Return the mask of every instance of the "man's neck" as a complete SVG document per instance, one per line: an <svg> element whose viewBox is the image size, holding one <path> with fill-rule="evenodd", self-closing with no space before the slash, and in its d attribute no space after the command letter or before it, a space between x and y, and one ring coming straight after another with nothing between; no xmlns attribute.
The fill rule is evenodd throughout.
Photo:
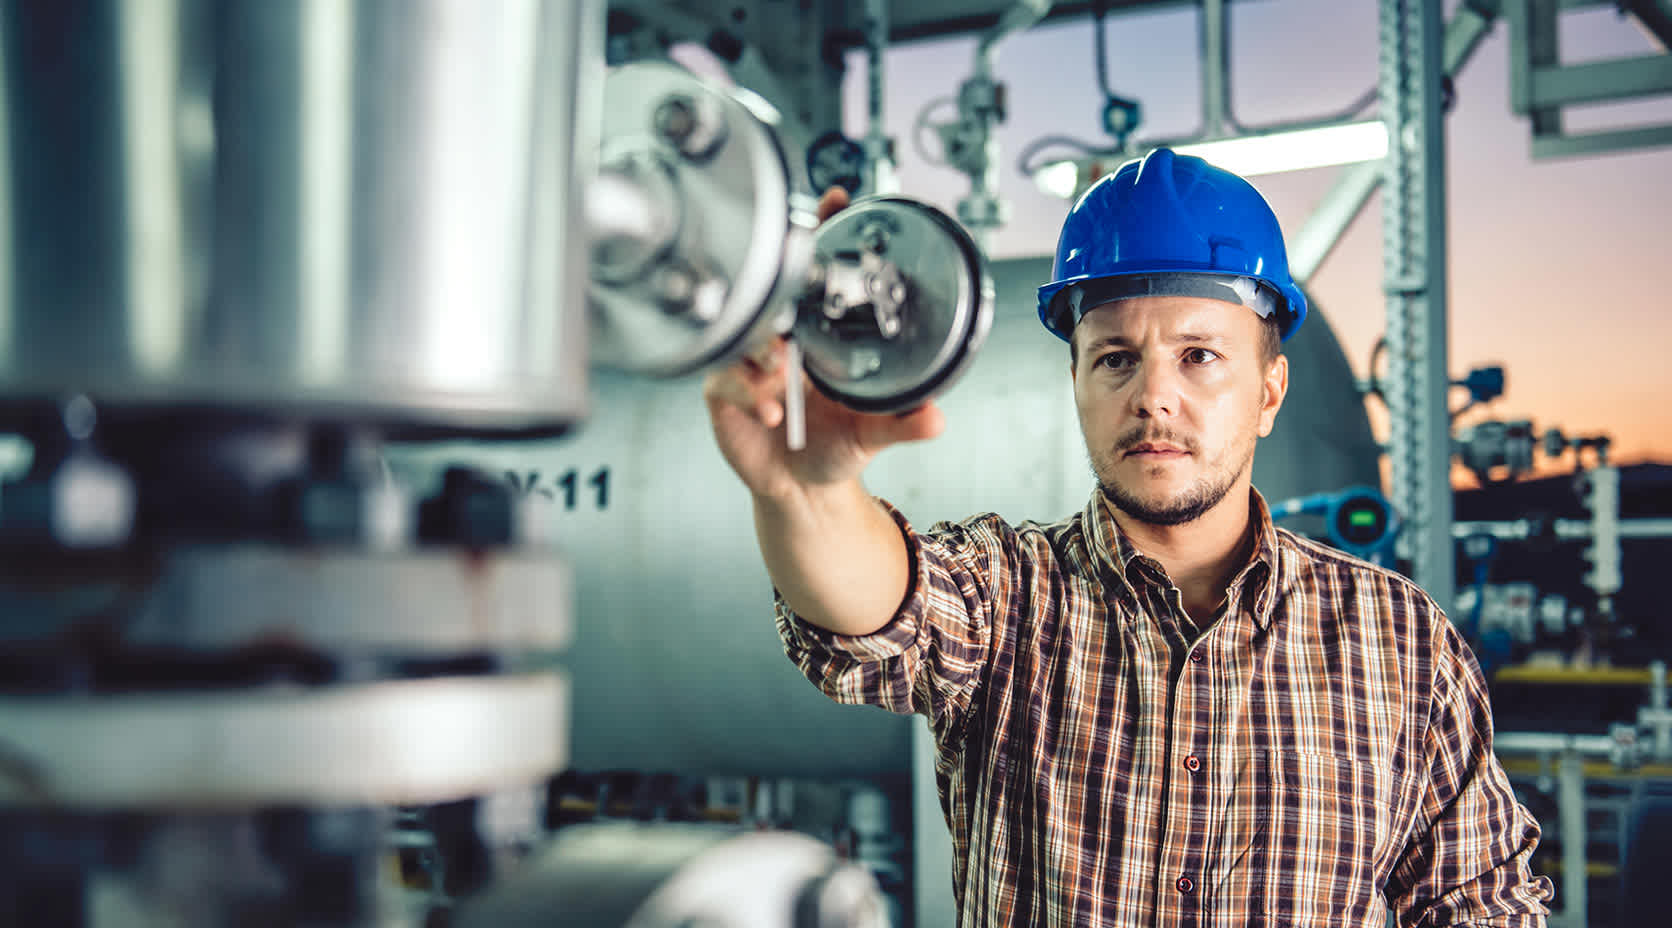
<svg viewBox="0 0 1672 928"><path fill-rule="evenodd" d="M1157 525L1140 521L1111 505L1111 512L1121 530L1137 550L1159 562L1179 589L1186 613L1197 623L1206 623L1225 600L1230 581L1248 561L1254 544L1249 488L1245 485L1233 489L1214 507L1192 522L1180 525Z"/></svg>

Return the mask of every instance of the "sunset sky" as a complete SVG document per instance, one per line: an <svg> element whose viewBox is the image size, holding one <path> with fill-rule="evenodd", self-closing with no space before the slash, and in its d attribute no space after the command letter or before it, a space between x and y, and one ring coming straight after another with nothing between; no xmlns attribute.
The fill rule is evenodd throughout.
<svg viewBox="0 0 1672 928"><path fill-rule="evenodd" d="M1672 342L1672 148L1533 162L1528 123L1510 110L1507 23L1500 21L1459 76L1457 105L1448 121L1451 370L1459 378L1469 367L1496 361L1508 368L1508 392L1484 414L1502 418L1531 418L1537 428L1612 435L1616 462L1672 461L1672 378L1665 359ZM1376 5L1368 0L1267 0L1231 5L1232 93L1236 117L1249 126L1311 117L1340 109L1376 84ZM1068 203L1044 196L1014 166L1024 145L1045 134L1064 134L1102 145L1090 21L1043 25L1000 46L996 74L1009 86L1010 120L999 132L1004 161L1002 193L1012 204L1012 220L993 240L995 258L1049 253ZM1178 137L1196 131L1200 116L1196 13L1176 8L1113 16L1106 22L1112 89L1144 105L1144 138ZM972 68L974 40L961 38L903 45L887 54L887 127L896 140L903 191L951 209L969 187L962 173L921 160L909 139L912 121L924 103L953 94ZM1361 376L1383 324L1380 197L1366 209L1312 282L1312 292ZM1561 42L1563 63L1645 54L1659 49L1635 24L1607 8L1563 15ZM1255 178L1292 235L1338 175L1335 168ZM1672 122L1672 101L1662 99L1569 111L1569 129ZM863 54L851 58L847 97L850 134L864 132Z"/></svg>

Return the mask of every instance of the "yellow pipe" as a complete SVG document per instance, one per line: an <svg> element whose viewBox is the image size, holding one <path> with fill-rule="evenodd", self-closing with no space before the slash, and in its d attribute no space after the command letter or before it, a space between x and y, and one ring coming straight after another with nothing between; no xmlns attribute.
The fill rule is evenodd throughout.
<svg viewBox="0 0 1672 928"><path fill-rule="evenodd" d="M1602 667L1578 668L1532 665L1518 665L1499 668L1493 676L1494 683L1512 683L1565 685L1650 686L1652 673L1647 668L1629 667Z"/></svg>

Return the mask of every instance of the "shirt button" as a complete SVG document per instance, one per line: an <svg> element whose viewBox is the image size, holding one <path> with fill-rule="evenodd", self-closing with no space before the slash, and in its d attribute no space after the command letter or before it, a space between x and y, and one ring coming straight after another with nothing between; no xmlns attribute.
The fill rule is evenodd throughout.
<svg viewBox="0 0 1672 928"><path fill-rule="evenodd" d="M1199 648L1192 651L1189 656L1190 661L1194 663L1200 663L1204 661L1205 656L1202 650Z"/></svg>
<svg viewBox="0 0 1672 928"><path fill-rule="evenodd" d="M1193 891L1194 887L1193 881L1188 877L1180 877L1175 884L1178 891L1183 894L1189 894Z"/></svg>
<svg viewBox="0 0 1672 928"><path fill-rule="evenodd" d="M1198 772L1202 766L1198 755L1190 754L1184 760L1184 765L1187 770L1192 773Z"/></svg>

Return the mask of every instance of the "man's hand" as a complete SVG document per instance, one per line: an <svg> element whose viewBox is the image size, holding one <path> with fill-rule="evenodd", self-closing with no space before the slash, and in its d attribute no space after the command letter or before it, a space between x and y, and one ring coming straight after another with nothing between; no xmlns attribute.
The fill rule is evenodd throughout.
<svg viewBox="0 0 1672 928"><path fill-rule="evenodd" d="M895 443L936 437L944 428L944 415L931 403L900 416L858 413L824 396L815 386L805 388L807 446L801 451L789 451L784 431L785 403L785 343L777 337L753 355L707 377L705 393L717 442L728 463L757 498L783 502L856 480L879 451ZM826 192L819 202L819 218L824 220L848 204L846 192L838 188Z"/></svg>

